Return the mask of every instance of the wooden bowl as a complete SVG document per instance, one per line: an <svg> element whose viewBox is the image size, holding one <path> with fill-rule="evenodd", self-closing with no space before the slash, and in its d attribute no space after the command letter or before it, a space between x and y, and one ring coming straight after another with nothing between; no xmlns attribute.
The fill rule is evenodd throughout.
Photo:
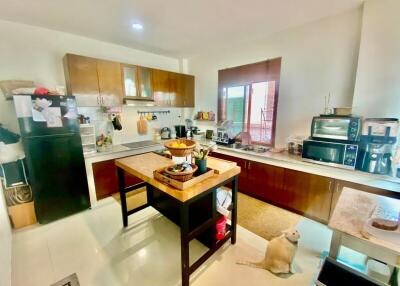
<svg viewBox="0 0 400 286"><path fill-rule="evenodd" d="M198 168L197 165L191 163L192 169L193 170L180 172L174 172L170 170L176 165L165 168L165 172L169 175L170 178L180 181L184 182L190 180L195 172L196 172Z"/></svg>
<svg viewBox="0 0 400 286"><path fill-rule="evenodd" d="M195 148L196 142L192 140L186 139L173 139L175 140L170 140L164 143L164 145L170 152L172 156L177 157L185 157L191 154L194 148ZM170 146L174 143L183 143L187 146L185 147L174 147Z"/></svg>

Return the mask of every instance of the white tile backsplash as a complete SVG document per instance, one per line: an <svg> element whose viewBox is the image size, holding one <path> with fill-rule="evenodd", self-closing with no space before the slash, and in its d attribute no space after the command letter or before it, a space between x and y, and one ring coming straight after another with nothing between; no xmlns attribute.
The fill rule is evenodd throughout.
<svg viewBox="0 0 400 286"><path fill-rule="evenodd" d="M174 125L185 124L185 118L191 117L191 113L189 108L172 108L150 107L128 106L123 106L121 116L122 131L114 130L113 135L113 141L114 145L138 141L149 140L153 140L154 129L159 129L164 127L168 127L172 129ZM169 114L157 114L157 120L152 121L148 121L148 133L145 135L138 134L137 129L137 122L141 116L136 112L141 111L147 111L151 112L156 110L170 110ZM100 108L94 107L78 107L79 113L90 117L91 123L96 124L100 120L104 120Z"/></svg>

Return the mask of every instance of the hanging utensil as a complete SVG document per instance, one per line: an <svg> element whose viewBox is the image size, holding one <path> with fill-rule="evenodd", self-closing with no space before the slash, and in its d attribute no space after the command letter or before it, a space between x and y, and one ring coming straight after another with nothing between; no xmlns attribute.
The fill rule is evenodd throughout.
<svg viewBox="0 0 400 286"><path fill-rule="evenodd" d="M147 134L147 123L146 119L142 116L140 116L140 118L137 124L138 133L142 135Z"/></svg>

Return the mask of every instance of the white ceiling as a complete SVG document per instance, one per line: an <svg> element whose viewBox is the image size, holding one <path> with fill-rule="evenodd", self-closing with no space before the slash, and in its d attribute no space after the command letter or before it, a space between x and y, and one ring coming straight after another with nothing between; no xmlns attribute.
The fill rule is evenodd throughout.
<svg viewBox="0 0 400 286"><path fill-rule="evenodd" d="M11 21L29 24L80 35L126 46L176 57L190 57L207 48L220 46L230 41L245 41L252 38L266 36L272 33L346 11L358 7L364 0L0 0L0 18ZM144 31L134 31L130 26L135 22L141 22L144 26Z"/></svg>

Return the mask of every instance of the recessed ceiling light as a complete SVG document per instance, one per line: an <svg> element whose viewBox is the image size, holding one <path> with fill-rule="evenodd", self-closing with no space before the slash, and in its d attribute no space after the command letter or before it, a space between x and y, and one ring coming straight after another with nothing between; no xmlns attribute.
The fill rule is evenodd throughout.
<svg viewBox="0 0 400 286"><path fill-rule="evenodd" d="M134 23L133 25L132 23L132 28L136 30L143 30L143 25L139 23Z"/></svg>

